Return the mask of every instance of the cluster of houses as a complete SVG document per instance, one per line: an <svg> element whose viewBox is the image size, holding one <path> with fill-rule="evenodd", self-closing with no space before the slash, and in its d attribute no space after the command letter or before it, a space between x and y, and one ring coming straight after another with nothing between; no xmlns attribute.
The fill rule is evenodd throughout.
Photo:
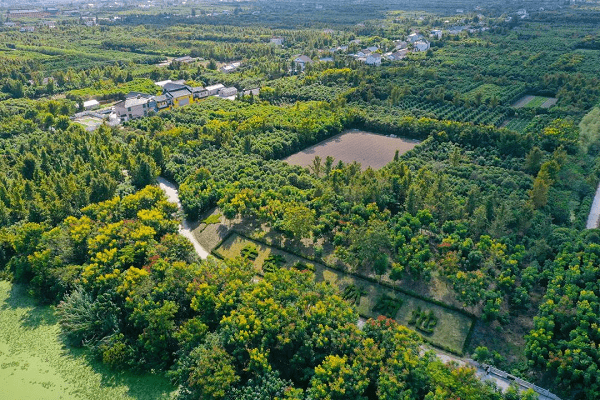
<svg viewBox="0 0 600 400"><path fill-rule="evenodd" d="M377 46L371 46L361 50L354 54L353 57L359 61L361 61L368 65L372 65L376 66L381 65L382 60L385 59L392 61L399 61L406 57L412 47L413 52L423 52L430 49L430 43L419 33L412 33L404 40L398 40L394 42L395 47L392 51L382 54L380 50ZM442 37L442 32L437 30L433 30L430 36L440 38Z"/></svg>
<svg viewBox="0 0 600 400"><path fill-rule="evenodd" d="M168 80L155 83L162 88L164 92L158 96L136 92L132 92L127 95L125 100L120 101L114 105L114 109L117 116L121 121L125 121L146 116L150 113L175 108L182 107L193 103L198 100L212 96L233 100L238 96L238 90L234 87L226 87L222 84L218 84L205 87L192 87L186 84L182 81L174 81Z"/></svg>

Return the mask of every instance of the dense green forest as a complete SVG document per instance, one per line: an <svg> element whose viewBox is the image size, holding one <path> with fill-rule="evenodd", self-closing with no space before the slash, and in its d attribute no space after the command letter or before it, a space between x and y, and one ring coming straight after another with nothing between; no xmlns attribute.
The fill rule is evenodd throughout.
<svg viewBox="0 0 600 400"><path fill-rule="evenodd" d="M121 18L87 28L74 19L62 19L57 27L27 32L0 27L0 278L25 286L40 303L56 306L66 346L88 348L92 355L115 370L149 371L169 376L182 399L533 399L537 395L512 388L505 393L479 380L470 367L444 364L425 344L438 321L431 311L416 312L407 328L392 318L402 304L384 296L384 288L395 288L475 319L461 352L439 344L444 349L494 365L568 399L594 399L600 397L600 287L600 232L585 227L600 176L600 100L598 11L592 5L537 12L526 19L508 18L496 4L479 13L454 14L457 5L449 3L432 15L390 3L356 16L365 5L353 5L335 21L337 2L328 2L320 16L287 25L295 11L314 16L316 3L249 2L227 17L205 8L178 7L163 15L119 10ZM300 262L283 269L285 256L271 256L258 274L256 248L246 247L237 258L200 260L177 228L182 219L207 225L235 221L249 239L381 286L376 308L382 316L357 325L363 286L340 287L318 279L313 264ZM221 83L243 90L260 87L260 94L229 100L210 98L114 126L88 130L71 119L85 100L98 99L106 109L132 91L159 94L155 81L178 78L193 86ZM353 128L420 141L413 150L395 156L380 170L317 155L308 168L286 163L284 158ZM385 54L414 30L426 34L438 26L446 31L441 39L428 37L432 48L373 68L351 55L372 45ZM155 185L159 176L177 183L183 213ZM300 53L315 60L302 72L292 61ZM239 68L228 74L218 68L232 61L242 61ZM190 63L170 61L186 54L196 59ZM286 39L282 47L269 42L275 35ZM450 35L448 28L469 26Z"/></svg>

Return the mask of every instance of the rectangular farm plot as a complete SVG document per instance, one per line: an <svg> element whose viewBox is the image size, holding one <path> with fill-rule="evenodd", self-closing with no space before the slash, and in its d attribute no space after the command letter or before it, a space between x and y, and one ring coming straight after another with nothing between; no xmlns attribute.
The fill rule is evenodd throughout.
<svg viewBox="0 0 600 400"><path fill-rule="evenodd" d="M412 149L421 142L416 140L394 137L390 137L362 131L353 130L344 132L290 156L283 160L293 165L308 166L312 165L314 159L317 155L324 161L327 156L331 156L337 161L341 160L345 163L351 163L355 161L361 164L363 170L369 167L378 169L393 161L396 150L401 155Z"/></svg>
<svg viewBox="0 0 600 400"><path fill-rule="evenodd" d="M472 317L443 306L373 282L345 272L339 271L244 237L234 232L214 251L217 255L227 258L234 258L244 254L253 260L257 273L261 274L266 264L271 268L290 267L297 263L301 263L314 271L316 280L328 282L338 287L342 296L351 303L355 304L360 315L367 318L376 318L381 315L385 315L418 332L430 343L457 353L461 353L470 330L474 321Z"/></svg>
<svg viewBox="0 0 600 400"><path fill-rule="evenodd" d="M519 100L513 104L513 107L518 108L550 108L556 104L558 99L553 97L536 96L530 95L526 95Z"/></svg>

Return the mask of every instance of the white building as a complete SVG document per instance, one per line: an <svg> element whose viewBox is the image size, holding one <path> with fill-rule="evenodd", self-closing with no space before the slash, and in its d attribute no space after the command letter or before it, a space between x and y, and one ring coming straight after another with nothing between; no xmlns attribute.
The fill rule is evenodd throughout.
<svg viewBox="0 0 600 400"><path fill-rule="evenodd" d="M215 84L217 85L208 86L205 88L208 93L208 96L212 96L217 95L219 91L226 87L222 84Z"/></svg>
<svg viewBox="0 0 600 400"><path fill-rule="evenodd" d="M424 40L421 40L414 43L414 47L415 51L420 52L427 51L430 47L430 43Z"/></svg>
<svg viewBox="0 0 600 400"><path fill-rule="evenodd" d="M309 57L304 55L300 55L294 59L294 63L298 66L300 66L301 70L304 70L308 64L312 64L313 62Z"/></svg>
<svg viewBox="0 0 600 400"><path fill-rule="evenodd" d="M282 46L284 43L284 38L282 37L274 37L270 39L270 43L275 45Z"/></svg>
<svg viewBox="0 0 600 400"><path fill-rule="evenodd" d="M237 96L238 91L237 88L233 87L223 87L225 88L221 88L218 93L219 97L225 98L229 98L233 96L233 97Z"/></svg>
<svg viewBox="0 0 600 400"><path fill-rule="evenodd" d="M91 110L99 107L100 105L100 104L97 100L93 99L88 101L83 102L83 106L84 110Z"/></svg>
<svg viewBox="0 0 600 400"><path fill-rule="evenodd" d="M241 64L241 62L235 62L224 66L220 68L221 72L225 73L229 73L235 71Z"/></svg>
<svg viewBox="0 0 600 400"><path fill-rule="evenodd" d="M424 38L423 35L422 35L418 33L411 33L407 38L407 42L412 43L414 43Z"/></svg>
<svg viewBox="0 0 600 400"><path fill-rule="evenodd" d="M381 54L377 53L371 53L373 54L369 54L366 59L365 62L367 65L373 65L377 66L381 65L381 63L382 59Z"/></svg>

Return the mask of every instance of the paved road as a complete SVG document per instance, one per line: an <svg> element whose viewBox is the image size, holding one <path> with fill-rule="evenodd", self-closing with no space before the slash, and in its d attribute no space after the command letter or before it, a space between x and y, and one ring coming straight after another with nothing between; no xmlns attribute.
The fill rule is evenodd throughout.
<svg viewBox="0 0 600 400"><path fill-rule="evenodd" d="M182 224L180 224L179 229L179 233L190 240L196 252L201 259L206 259L209 254L199 243L194 236L190 227L191 225L188 220L184 220ZM175 184L159 176L157 179L159 186L164 192L170 202L177 204L178 207L181 211L182 207L179 198L177 188Z"/></svg>
<svg viewBox="0 0 600 400"><path fill-rule="evenodd" d="M600 185L599 185L595 195L586 226L586 229L594 229L598 227L598 222L600 218Z"/></svg>

